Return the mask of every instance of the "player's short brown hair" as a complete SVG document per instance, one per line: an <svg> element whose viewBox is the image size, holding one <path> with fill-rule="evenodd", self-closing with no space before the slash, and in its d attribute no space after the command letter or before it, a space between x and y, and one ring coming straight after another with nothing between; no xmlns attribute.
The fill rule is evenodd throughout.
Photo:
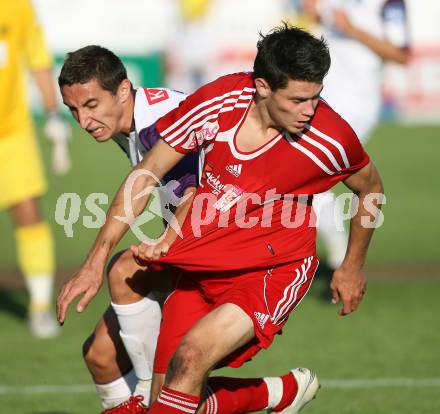
<svg viewBox="0 0 440 414"><path fill-rule="evenodd" d="M328 47L323 38L317 38L306 31L296 27L291 26L286 23L274 29L266 35L262 35L257 44L258 51L254 63L254 78L264 78L268 83L272 90L280 88L286 87L289 79L303 81L322 83L324 78L330 67L330 55Z"/></svg>
<svg viewBox="0 0 440 414"><path fill-rule="evenodd" d="M119 86L123 80L127 79L127 74L126 69L119 57L109 50L103 47L94 45L89 45L73 52L68 53L65 60L58 78L59 87L68 86L78 83L83 84L88 82L93 79L96 79L102 88L115 94Z"/></svg>

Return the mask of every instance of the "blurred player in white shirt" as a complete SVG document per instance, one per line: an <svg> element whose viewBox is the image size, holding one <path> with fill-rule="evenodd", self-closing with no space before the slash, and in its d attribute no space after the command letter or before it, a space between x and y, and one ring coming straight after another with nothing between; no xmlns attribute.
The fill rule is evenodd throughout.
<svg viewBox="0 0 440 414"><path fill-rule="evenodd" d="M382 69L386 60L403 64L409 62L409 37L407 27L407 18L404 0L303 0L303 6L305 11L320 21L323 34L329 45L332 63L324 85L322 96L331 106L336 111L349 122L364 145L367 141L380 118ZM333 269L337 268L344 258L347 244L346 235L343 230L342 208L336 204L332 193L324 193L314 198L314 207L319 215L318 229L326 247L328 265Z"/></svg>
<svg viewBox="0 0 440 414"><path fill-rule="evenodd" d="M212 81L222 75L247 70L252 67L256 52L255 41L255 36L258 31L267 31L282 20L285 9L285 0L178 0L180 18L176 25L174 34L166 52L167 60L167 68L166 81L168 87L188 92L196 89L203 84Z"/></svg>

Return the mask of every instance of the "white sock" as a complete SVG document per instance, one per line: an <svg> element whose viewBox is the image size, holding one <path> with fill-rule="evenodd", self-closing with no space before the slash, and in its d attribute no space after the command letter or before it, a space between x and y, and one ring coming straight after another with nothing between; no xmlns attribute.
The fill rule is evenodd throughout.
<svg viewBox="0 0 440 414"><path fill-rule="evenodd" d="M313 205L317 218L317 223L318 235L321 237L325 247L327 255L327 261L329 266L335 269L341 264L345 256L347 245L347 237L344 229L342 208L336 201L334 194L330 191L315 195L314 194Z"/></svg>
<svg viewBox="0 0 440 414"><path fill-rule="evenodd" d="M129 399L133 393L135 389L137 381L137 377L133 369L125 375L109 383L103 384L95 384L98 393L101 399L102 405L104 409L112 408L116 406Z"/></svg>
<svg viewBox="0 0 440 414"><path fill-rule="evenodd" d="M150 393L154 359L155 353L162 315L160 305L151 292L148 296L137 302L125 305L119 305L112 302L112 306L118 319L121 330L120 335L132 363L135 372L139 380L134 394L144 396L144 400L148 405Z"/></svg>
<svg viewBox="0 0 440 414"><path fill-rule="evenodd" d="M30 307L31 311L49 310L52 299L52 294L54 279L53 275L40 274L42 275L32 275L25 277L25 281L30 297Z"/></svg>
<svg viewBox="0 0 440 414"><path fill-rule="evenodd" d="M271 408L275 407L280 403L283 396L283 382L281 377L264 377L263 379L266 384L268 392L268 406L264 408Z"/></svg>

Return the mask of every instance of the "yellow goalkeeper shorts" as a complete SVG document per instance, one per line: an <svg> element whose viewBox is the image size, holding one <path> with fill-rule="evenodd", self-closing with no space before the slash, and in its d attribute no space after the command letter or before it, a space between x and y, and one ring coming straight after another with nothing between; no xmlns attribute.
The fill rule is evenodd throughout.
<svg viewBox="0 0 440 414"><path fill-rule="evenodd" d="M27 199L40 196L46 192L47 186L40 152L36 139L32 124L27 123L23 125L7 134L0 136L0 209L7 209L14 206Z"/></svg>

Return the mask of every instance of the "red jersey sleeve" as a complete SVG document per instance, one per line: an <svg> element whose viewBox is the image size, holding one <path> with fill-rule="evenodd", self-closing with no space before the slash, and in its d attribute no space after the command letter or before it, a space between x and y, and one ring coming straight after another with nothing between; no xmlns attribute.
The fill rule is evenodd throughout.
<svg viewBox="0 0 440 414"><path fill-rule="evenodd" d="M164 141L174 148L177 152L187 153L191 151L198 151L199 147L209 140L214 138L219 129L218 122L218 118L222 108L230 92L225 91L223 77L203 86L187 97L181 104L158 121L157 126L157 130Z"/></svg>
<svg viewBox="0 0 440 414"><path fill-rule="evenodd" d="M332 150L336 163L336 175L340 176L339 180L344 179L356 171L367 165L370 159L356 134L349 124L326 103L322 101L319 104L319 109L316 114L317 116L316 123L312 122L310 131L317 137L327 144Z"/></svg>
<svg viewBox="0 0 440 414"><path fill-rule="evenodd" d="M346 121L343 121L341 128L341 144L343 147L346 155L346 159L343 166L341 173L345 175L350 175L355 172L359 170L365 166L369 163L370 159L368 155L364 149L359 139L354 131Z"/></svg>
<svg viewBox="0 0 440 414"><path fill-rule="evenodd" d="M312 121L302 135L302 139L295 145L312 160L315 165L319 167L321 178L316 180L306 188L307 193L318 193L326 191L341 181L343 181L351 175L365 166L369 163L370 159L361 144L356 134L347 122L330 107L324 101L320 101L314 117Z"/></svg>
<svg viewBox="0 0 440 414"><path fill-rule="evenodd" d="M192 151L198 151L199 147L206 145L216 137L217 133L222 127L228 127L222 124L224 118L222 114L233 111L237 113L244 111L253 95L255 90L251 73L241 72L220 77L214 81L203 86L189 96L175 109L158 121L157 129L163 140L179 152L186 153ZM227 118L224 122L228 122Z"/></svg>

